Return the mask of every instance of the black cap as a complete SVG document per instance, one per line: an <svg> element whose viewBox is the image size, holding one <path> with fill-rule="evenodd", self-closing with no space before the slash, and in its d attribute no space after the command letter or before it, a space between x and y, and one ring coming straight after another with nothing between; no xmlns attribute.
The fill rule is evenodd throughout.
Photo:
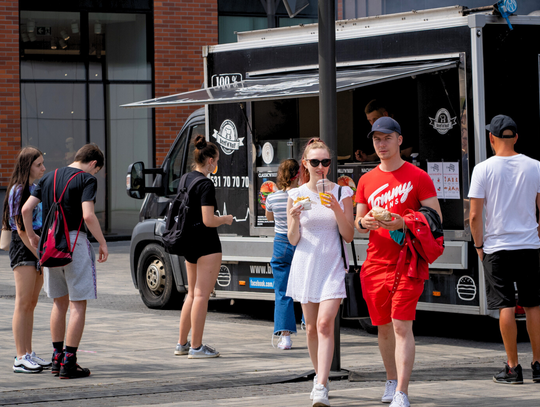
<svg viewBox="0 0 540 407"><path fill-rule="evenodd" d="M486 129L495 136L499 138L515 138L517 131L517 126L515 122L508 116L504 115L497 115L492 119L490 124L486 125ZM513 131L513 135L507 135L503 136L503 132L508 129Z"/></svg>
<svg viewBox="0 0 540 407"><path fill-rule="evenodd" d="M383 116L376 120L373 124L371 132L366 137L371 138L374 132L381 132L387 134L391 133L396 132L401 136L401 130L400 126L397 121L392 118L387 116Z"/></svg>

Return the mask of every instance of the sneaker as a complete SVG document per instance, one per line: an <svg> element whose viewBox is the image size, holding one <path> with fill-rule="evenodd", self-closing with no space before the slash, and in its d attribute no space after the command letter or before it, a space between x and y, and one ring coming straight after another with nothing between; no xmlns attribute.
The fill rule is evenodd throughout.
<svg viewBox="0 0 540 407"><path fill-rule="evenodd" d="M207 345L202 345L199 349L195 350L191 346L188 353L188 358L212 358L219 357L220 353L215 349Z"/></svg>
<svg viewBox="0 0 540 407"><path fill-rule="evenodd" d="M290 335L289 336L285 336L281 335L281 338L277 346L280 349L284 350L288 350L292 348L292 341Z"/></svg>
<svg viewBox="0 0 540 407"><path fill-rule="evenodd" d="M13 371L16 373L41 373L44 368L32 360L29 354L25 354L22 358L18 359L17 357L14 358Z"/></svg>
<svg viewBox="0 0 540 407"><path fill-rule="evenodd" d="M505 362L505 368L501 370L498 374L493 377L493 381L497 383L504 384L523 384L523 379L522 368L519 364L514 368L508 367L510 366Z"/></svg>
<svg viewBox="0 0 540 407"><path fill-rule="evenodd" d="M330 406L329 400L328 397L328 390L324 385L320 384L316 384L314 387L313 392L313 402L312 406L315 407L326 407Z"/></svg>
<svg viewBox="0 0 540 407"><path fill-rule="evenodd" d="M386 403L391 403L393 400L397 385L397 380L387 380L385 386L385 390L383 395L381 399L381 402Z"/></svg>
<svg viewBox="0 0 540 407"><path fill-rule="evenodd" d="M393 398L392 402L389 407L410 407L410 403L406 394L401 391L396 391Z"/></svg>
<svg viewBox="0 0 540 407"><path fill-rule="evenodd" d="M178 356L183 355L187 355L191 346L191 345L190 341L186 341L188 342L184 345L182 345L179 343L177 344L174 353L174 355Z"/></svg>
<svg viewBox="0 0 540 407"><path fill-rule="evenodd" d="M49 369L51 369L52 365L52 363L51 361L47 361L37 356L35 352L33 351L30 355L30 357L33 361L41 366L44 370Z"/></svg>
<svg viewBox="0 0 540 407"><path fill-rule="evenodd" d="M315 375L313 381L313 388L310 394L310 399L313 400L314 396L315 387L318 383L317 381L319 376ZM328 380L325 387L329 392L329 380Z"/></svg>
<svg viewBox="0 0 540 407"><path fill-rule="evenodd" d="M532 373L532 378L533 382L540 382L540 363L537 361L533 363L531 363Z"/></svg>
<svg viewBox="0 0 540 407"><path fill-rule="evenodd" d="M80 367L76 362L77 360L76 355L71 353L66 353L62 362L59 374L60 379L74 379L79 378L88 377L91 373L89 369Z"/></svg>
<svg viewBox="0 0 540 407"><path fill-rule="evenodd" d="M53 351L52 360L51 373L57 376L59 375L61 366L61 362L63 361L65 355L64 351L58 353L56 349Z"/></svg>

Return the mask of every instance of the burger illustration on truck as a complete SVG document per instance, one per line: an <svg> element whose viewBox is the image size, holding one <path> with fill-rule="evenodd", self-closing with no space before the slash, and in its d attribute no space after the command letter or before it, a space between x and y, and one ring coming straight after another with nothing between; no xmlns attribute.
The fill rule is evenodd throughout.
<svg viewBox="0 0 540 407"><path fill-rule="evenodd" d="M356 205L355 197L356 195L356 185L352 178L346 175L342 175L338 178L338 182L337 182L339 186L347 186L351 188L353 192L353 197L352 195L353 203L353 207L357 206Z"/></svg>
<svg viewBox="0 0 540 407"><path fill-rule="evenodd" d="M262 209L266 210L266 200L269 194L273 193L278 191L277 185L272 181L266 181L261 185L260 190L258 196L258 201L262 208Z"/></svg>

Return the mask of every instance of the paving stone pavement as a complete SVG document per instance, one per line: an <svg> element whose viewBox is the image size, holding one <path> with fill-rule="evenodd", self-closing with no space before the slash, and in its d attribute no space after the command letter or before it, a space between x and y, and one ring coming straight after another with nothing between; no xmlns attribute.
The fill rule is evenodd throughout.
<svg viewBox="0 0 540 407"><path fill-rule="evenodd" d="M270 346L272 322L225 318L216 313L209 315L205 331L204 341L217 347L222 354L218 359L196 360L172 356L178 333L179 311L156 311L145 308L132 284L129 268L128 245L110 244L110 261L98 267L98 300L89 302L86 327L80 347L79 363L93 372L89 378L76 380L59 380L47 372L35 375L14 374L11 369L14 352L11 324L14 301L14 285L7 255L0 252L0 405L79 406L246 406L310 406L311 382L307 376L311 369L303 331L299 330L292 351L280 351ZM495 385L491 380L492 375L502 367L504 356L502 344L422 336L417 338L417 356L410 389L412 406L540 406L540 384L531 384L529 362L531 356L529 343L518 343L526 382L520 386ZM379 406L385 379L375 337L357 330L341 328L341 367L353 372L350 377L353 381L335 380L330 383L331 406ZM52 302L42 295L35 312L33 347L40 356L47 357L52 353L48 325Z"/></svg>

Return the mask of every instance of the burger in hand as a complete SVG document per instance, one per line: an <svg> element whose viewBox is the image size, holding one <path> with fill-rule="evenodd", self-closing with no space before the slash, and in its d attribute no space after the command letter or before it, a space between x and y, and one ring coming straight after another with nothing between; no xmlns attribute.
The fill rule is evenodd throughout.
<svg viewBox="0 0 540 407"><path fill-rule="evenodd" d="M369 212L371 212L371 216L377 220L378 221L391 221L392 217L391 213L387 210L383 208L379 207L375 207Z"/></svg>

